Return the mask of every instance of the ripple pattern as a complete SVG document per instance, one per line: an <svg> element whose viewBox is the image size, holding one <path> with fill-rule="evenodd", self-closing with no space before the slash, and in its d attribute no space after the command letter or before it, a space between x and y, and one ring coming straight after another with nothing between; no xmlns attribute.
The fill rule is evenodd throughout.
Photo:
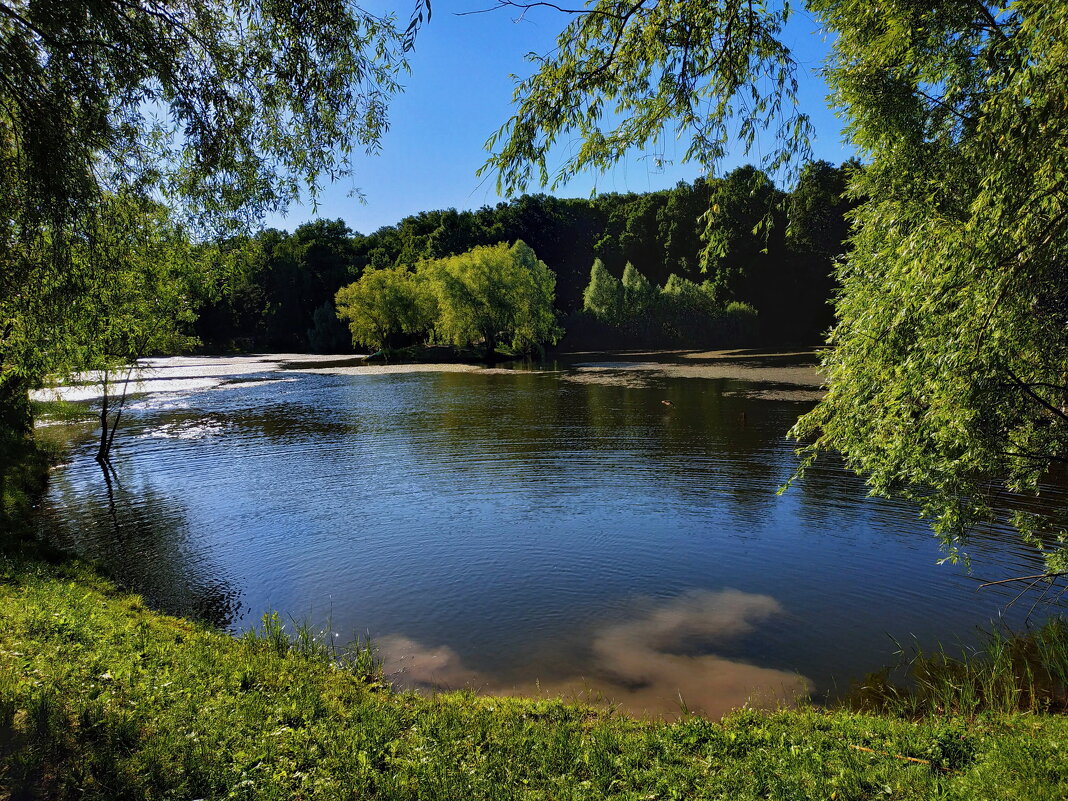
<svg viewBox="0 0 1068 801"><path fill-rule="evenodd" d="M117 476L110 488L92 458L93 442L76 443L74 461L57 475L38 520L41 536L112 565L119 579L168 611L198 615L235 631L254 624L267 609L327 626L346 635L366 633L447 648L469 669L502 682L583 675L594 663L593 633L628 621L636 598L670 601L694 592L736 591L771 598L783 612L725 641L686 645L771 670L798 672L824 688L885 665L895 640L965 639L1001 612L1013 588L976 592L977 583L1036 570L1035 558L1004 528L994 527L975 540L972 576L959 566L937 566L938 544L912 507L866 496L864 483L834 463L820 464L783 496L775 494L796 465L785 432L811 402L761 398L744 381L662 377L640 387L568 380L565 372L514 371L353 375L286 374L246 372L240 382L177 395L145 396L132 405L118 437ZM1027 610L1022 603L1006 613L1018 624Z"/></svg>

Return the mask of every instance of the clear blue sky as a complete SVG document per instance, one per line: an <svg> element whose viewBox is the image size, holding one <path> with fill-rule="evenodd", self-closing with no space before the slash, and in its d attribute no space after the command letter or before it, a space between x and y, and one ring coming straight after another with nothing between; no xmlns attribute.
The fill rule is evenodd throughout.
<svg viewBox="0 0 1068 801"><path fill-rule="evenodd" d="M420 211L444 208L471 209L500 202L493 175L479 178L474 173L486 160L485 140L510 117L514 77L529 76L533 66L523 58L528 52L547 53L553 48L556 35L569 18L559 12L537 8L518 20L515 10L457 17L456 12L487 8L491 0L436 0L433 19L419 34L404 92L392 101L389 128L379 156L356 156L354 177L323 188L316 213L307 205L293 205L286 216L270 215L267 225L290 230L314 217L342 218L355 230L366 234ZM853 150L842 144L841 123L827 107L827 89L817 73L828 48L815 23L801 10L791 21L785 37L802 67L800 97L816 128L815 157L838 163L853 155ZM698 165L678 163L686 144L671 139L661 149L668 164L658 170L649 152L635 152L606 174L584 174L553 193L563 197L588 197L595 186L598 192L642 192L675 186L679 180L691 181L702 173ZM724 163L724 169L759 160L759 151L748 157L739 151ZM402 0L393 0L403 24L412 10ZM348 196L354 187L364 192L366 204ZM532 185L528 192L544 191Z"/></svg>

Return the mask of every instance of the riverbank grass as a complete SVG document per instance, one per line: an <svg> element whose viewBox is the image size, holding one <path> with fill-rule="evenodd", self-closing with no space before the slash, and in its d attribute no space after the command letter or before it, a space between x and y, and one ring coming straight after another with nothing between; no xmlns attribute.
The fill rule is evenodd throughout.
<svg viewBox="0 0 1068 801"><path fill-rule="evenodd" d="M365 648L340 656L308 632L294 639L272 618L257 632L238 638L147 610L139 598L123 594L86 569L5 558L0 570L0 797L106 799L333 799L692 799L1047 799L1068 797L1068 718L1044 714L902 717L809 708L768 714L742 710L720 723L690 717L669 725L555 701L506 699L451 692L432 697L393 692L381 679Z"/></svg>
<svg viewBox="0 0 1068 801"><path fill-rule="evenodd" d="M1018 634L995 629L985 634L977 645L951 654L942 648L927 653L915 647L904 666L872 674L856 686L845 701L853 708L914 719L934 715L950 715L969 718L992 713L1006 715L1019 712L1068 714L1068 621L1063 617L1052 617L1041 626ZM901 674L903 668L907 681L894 681L894 673Z"/></svg>

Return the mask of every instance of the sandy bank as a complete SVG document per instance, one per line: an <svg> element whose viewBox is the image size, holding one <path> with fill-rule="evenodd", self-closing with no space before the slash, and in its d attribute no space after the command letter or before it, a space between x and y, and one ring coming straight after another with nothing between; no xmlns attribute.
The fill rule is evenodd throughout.
<svg viewBox="0 0 1068 801"><path fill-rule="evenodd" d="M670 378L723 379L749 382L760 386L730 393L752 397L779 400L818 400L823 394L822 377L817 368L818 354L814 351L723 350L719 351L669 351L569 354L572 370L562 375L565 380L626 386L642 387L657 379Z"/></svg>
<svg viewBox="0 0 1068 801"><path fill-rule="evenodd" d="M763 351L757 350L677 351L599 352L565 354L533 371L550 371L566 381L640 387L664 378L728 379L747 382L758 386L732 392L750 397L784 400L817 400L822 394L821 377L816 367L817 357L813 351ZM513 372L507 368L460 363L367 364L360 355L285 354L252 354L236 356L200 356L143 359L131 375L128 394L186 392L292 380L301 373L328 375L382 375L438 372L502 374ZM102 372L89 372L31 394L35 400L87 401L102 397ZM110 375L113 393L121 394L124 372Z"/></svg>

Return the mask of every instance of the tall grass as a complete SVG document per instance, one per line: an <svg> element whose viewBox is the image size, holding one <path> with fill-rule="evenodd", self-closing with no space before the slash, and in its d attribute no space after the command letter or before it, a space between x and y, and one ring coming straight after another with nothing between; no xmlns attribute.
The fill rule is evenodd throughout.
<svg viewBox="0 0 1068 801"><path fill-rule="evenodd" d="M367 683L379 683L384 680L381 658L369 635L362 637L358 635L343 645L339 645L339 635L333 632L329 624L318 631L307 621L291 621L291 634L276 612L263 615L260 626L249 629L241 636L244 641L253 646L259 643L278 656L284 656L291 653L312 660L324 662L344 671Z"/></svg>
<svg viewBox="0 0 1068 801"><path fill-rule="evenodd" d="M1039 628L1021 633L1014 633L996 629L984 635L980 645L955 656L941 646L931 653L915 647L904 666L904 681L894 681L895 670L889 669L869 676L846 697L845 704L851 708L905 716L946 715L972 717L985 713L1009 714L1017 712L1046 713L1068 713L1068 622L1062 617L1053 617Z"/></svg>

